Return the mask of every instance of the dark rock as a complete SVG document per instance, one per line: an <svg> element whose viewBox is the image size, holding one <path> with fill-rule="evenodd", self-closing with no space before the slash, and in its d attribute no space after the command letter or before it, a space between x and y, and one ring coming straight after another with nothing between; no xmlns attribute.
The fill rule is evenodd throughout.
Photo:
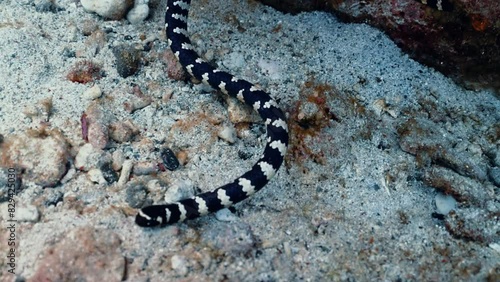
<svg viewBox="0 0 500 282"><path fill-rule="evenodd" d="M107 182L111 184L112 183L118 181L118 175L112 168L112 167L111 163L104 163L100 168L101 171L104 178Z"/></svg>
<svg viewBox="0 0 500 282"><path fill-rule="evenodd" d="M176 170L179 166L179 162L176 156L172 150L168 148L163 148L161 152L161 156L163 163L168 170L172 171Z"/></svg>
<svg viewBox="0 0 500 282"><path fill-rule="evenodd" d="M116 59L116 68L119 75L125 78L129 76L134 75L139 69L141 57L140 51L131 46L120 45L113 48L113 53Z"/></svg>
<svg viewBox="0 0 500 282"><path fill-rule="evenodd" d="M147 193L147 190L142 181L135 180L137 181L132 181L127 183L125 187L126 192L126 196L125 200L129 205L130 207L134 208L138 208L142 207L145 201Z"/></svg>

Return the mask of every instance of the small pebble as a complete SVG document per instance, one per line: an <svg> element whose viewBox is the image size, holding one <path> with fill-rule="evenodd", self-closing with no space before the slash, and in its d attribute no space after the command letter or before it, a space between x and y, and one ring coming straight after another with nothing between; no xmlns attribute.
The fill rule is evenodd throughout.
<svg viewBox="0 0 500 282"><path fill-rule="evenodd" d="M102 96L102 92L99 86L97 85L95 85L93 86L85 91L84 90L83 97L90 100L94 100Z"/></svg>
<svg viewBox="0 0 500 282"><path fill-rule="evenodd" d="M89 12L94 12L103 17L108 18L114 20L119 20L123 18L134 2L133 0L81 0L80 2L85 10Z"/></svg>
<svg viewBox="0 0 500 282"><path fill-rule="evenodd" d="M74 64L71 68L66 77L70 81L79 83L83 83L83 84L95 81L100 79L103 77L104 73L101 68L101 66L89 60L83 60L85 61L80 61Z"/></svg>
<svg viewBox="0 0 500 282"><path fill-rule="evenodd" d="M80 148L75 158L75 162L74 164L76 168L83 171L87 171L91 169L100 167L100 164L106 162L111 159L110 155L104 151L94 147L91 144L87 143Z"/></svg>
<svg viewBox="0 0 500 282"><path fill-rule="evenodd" d="M129 101L124 103L125 109L127 112L132 113L137 110L139 110L150 105L153 100L150 95L145 95L141 90L139 86L135 85L132 89L132 94L134 94L134 97L130 98Z"/></svg>
<svg viewBox="0 0 500 282"><path fill-rule="evenodd" d="M179 166L180 165L178 160L176 156L173 151L169 148L163 148L160 153L162 161L166 168L172 171L176 170Z"/></svg>
<svg viewBox="0 0 500 282"><path fill-rule="evenodd" d="M231 144L233 144L236 140L236 132L233 126L224 126L218 133L218 137L222 139Z"/></svg>
<svg viewBox="0 0 500 282"><path fill-rule="evenodd" d="M143 182L139 180L136 180L129 182L125 185L125 189L126 193L125 200L131 208L141 208L143 205L146 199L147 194L147 190Z"/></svg>
<svg viewBox="0 0 500 282"><path fill-rule="evenodd" d="M75 176L77 171L76 170L74 167L71 167L60 181L63 185L64 184L70 181Z"/></svg>
<svg viewBox="0 0 500 282"><path fill-rule="evenodd" d="M202 242L207 244L212 248L224 254L235 256L241 256L247 254L253 250L254 250L257 243L257 239L252 232L252 228L247 224L241 221L235 221L230 224L219 222L218 228L212 228L202 233L201 238Z"/></svg>
<svg viewBox="0 0 500 282"><path fill-rule="evenodd" d="M127 142L133 139L133 137L139 133L139 129L129 120L125 120L127 121L121 121L114 123L110 125L110 137L114 140L119 143L122 143Z"/></svg>
<svg viewBox="0 0 500 282"><path fill-rule="evenodd" d="M80 29L83 35L88 36L92 34L92 32L93 32L99 29L99 26L95 20L92 20L88 19L81 22L81 24Z"/></svg>
<svg viewBox="0 0 500 282"><path fill-rule="evenodd" d="M500 254L500 244L498 243L492 243L488 245L490 246L489 247L496 251L496 252Z"/></svg>
<svg viewBox="0 0 500 282"><path fill-rule="evenodd" d="M172 97L173 93L173 90L169 88L170 89L165 89L164 93L162 97L162 101L164 102L168 102Z"/></svg>
<svg viewBox="0 0 500 282"><path fill-rule="evenodd" d="M132 113L136 111L146 107L151 104L152 100L151 97L147 96L142 96L144 97L134 97L129 100L129 101L124 103L124 107L125 109L128 113Z"/></svg>
<svg viewBox="0 0 500 282"><path fill-rule="evenodd" d="M188 153L185 151L182 150L178 152L177 157L178 160L180 164L181 165L185 166L187 164L188 160Z"/></svg>
<svg viewBox="0 0 500 282"><path fill-rule="evenodd" d="M100 170L104 179L106 180L106 182L110 184L115 182L118 181L118 175L114 169L113 171L112 164L109 162L108 162L101 165Z"/></svg>
<svg viewBox="0 0 500 282"><path fill-rule="evenodd" d="M318 106L314 103L309 102L305 101L307 102L302 103L299 108L298 119L301 120L313 120L319 112L319 110Z"/></svg>
<svg viewBox="0 0 500 282"><path fill-rule="evenodd" d="M130 23L135 24L139 24L141 23L148 17L149 13L149 8L147 4L137 4L129 11L127 15L127 19Z"/></svg>
<svg viewBox="0 0 500 282"><path fill-rule="evenodd" d="M260 117L253 111L252 111L250 107L245 105L241 103L235 98L228 96L227 97L226 101L228 105L228 115L230 122L234 124L245 123L253 123L260 122Z"/></svg>
<svg viewBox="0 0 500 282"><path fill-rule="evenodd" d="M186 80L187 74L185 70L175 56L173 52L169 49L164 52L162 57L161 58L166 62L167 66L167 76L172 79L180 81Z"/></svg>
<svg viewBox="0 0 500 282"><path fill-rule="evenodd" d="M124 78L128 77L135 74L139 69L141 59L141 55L140 51L136 49L132 46L124 45L120 45L115 47L114 47L112 51L115 57L116 61L116 67L118 74Z"/></svg>
<svg viewBox="0 0 500 282"><path fill-rule="evenodd" d="M107 146L109 139L109 131L108 127L110 116L109 110L105 109L101 104L96 101L92 101L85 111L85 117L87 129L87 137L90 144L99 149L103 149Z"/></svg>
<svg viewBox="0 0 500 282"><path fill-rule="evenodd" d="M437 210L440 214L446 215L447 214L452 210L456 209L456 205L457 203L455 199L451 196L440 193L437 193L435 197L435 202Z"/></svg>
<svg viewBox="0 0 500 282"><path fill-rule="evenodd" d="M123 163L125 160L125 156L122 150L117 150L112 153L112 166L113 170L117 171L121 170Z"/></svg>
<svg viewBox="0 0 500 282"><path fill-rule="evenodd" d="M133 161L131 160L125 160L123 164L119 180L118 179L118 184L119 186L123 186L128 180L133 167Z"/></svg>
<svg viewBox="0 0 500 282"><path fill-rule="evenodd" d="M104 178L101 170L96 168L95 168L88 170L88 175L90 180L94 183L100 184L102 185L107 184L107 182L105 178Z"/></svg>

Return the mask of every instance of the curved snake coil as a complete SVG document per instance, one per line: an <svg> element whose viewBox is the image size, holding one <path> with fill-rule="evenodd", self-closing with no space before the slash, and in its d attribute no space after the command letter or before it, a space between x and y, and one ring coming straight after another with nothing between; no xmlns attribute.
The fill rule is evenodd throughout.
<svg viewBox="0 0 500 282"><path fill-rule="evenodd" d="M137 215L135 221L139 226L148 227L161 226L199 217L232 205L241 201L263 188L275 174L282 164L288 145L288 129L285 116L276 103L269 95L249 82L236 78L230 74L216 69L201 59L193 49L187 31L187 23L190 0L168 0L165 18L165 25L168 42L174 54L190 75L214 88L238 99L242 102L251 106L261 117L265 121L267 132L267 142L262 156L250 170L232 182L209 192L203 193L181 201L164 205L155 205L142 208Z"/></svg>

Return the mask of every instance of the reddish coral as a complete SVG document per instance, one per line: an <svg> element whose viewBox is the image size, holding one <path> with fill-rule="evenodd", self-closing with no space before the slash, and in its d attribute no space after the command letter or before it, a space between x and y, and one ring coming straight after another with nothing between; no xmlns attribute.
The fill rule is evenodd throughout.
<svg viewBox="0 0 500 282"><path fill-rule="evenodd" d="M100 66L88 60L84 60L76 63L67 75L67 79L73 82L84 83L94 82L92 81L99 80L102 76L102 71Z"/></svg>
<svg viewBox="0 0 500 282"><path fill-rule="evenodd" d="M489 21L487 19L480 15L476 14L471 14L473 15L470 15L471 20L471 24L473 28L477 31L482 32L486 30L490 25Z"/></svg>

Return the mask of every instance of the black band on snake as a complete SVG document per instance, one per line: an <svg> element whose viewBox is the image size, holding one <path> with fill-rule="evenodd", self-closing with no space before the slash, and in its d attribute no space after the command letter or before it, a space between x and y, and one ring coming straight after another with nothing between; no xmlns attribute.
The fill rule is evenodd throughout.
<svg viewBox="0 0 500 282"><path fill-rule="evenodd" d="M236 78L230 74L216 69L201 59L193 49L187 31L187 23L190 0L168 0L165 18L165 25L168 42L174 54L190 75L214 88L238 99L242 102L253 107L259 114L266 124L267 136L267 142L262 156L250 170L232 182L216 189L178 202L162 205L155 205L142 208L137 215L135 221L139 226L148 227L161 226L199 217L212 212L228 207L245 199L264 187L275 174L282 164L288 145L288 130L285 116L274 100L265 92L249 82Z"/></svg>

